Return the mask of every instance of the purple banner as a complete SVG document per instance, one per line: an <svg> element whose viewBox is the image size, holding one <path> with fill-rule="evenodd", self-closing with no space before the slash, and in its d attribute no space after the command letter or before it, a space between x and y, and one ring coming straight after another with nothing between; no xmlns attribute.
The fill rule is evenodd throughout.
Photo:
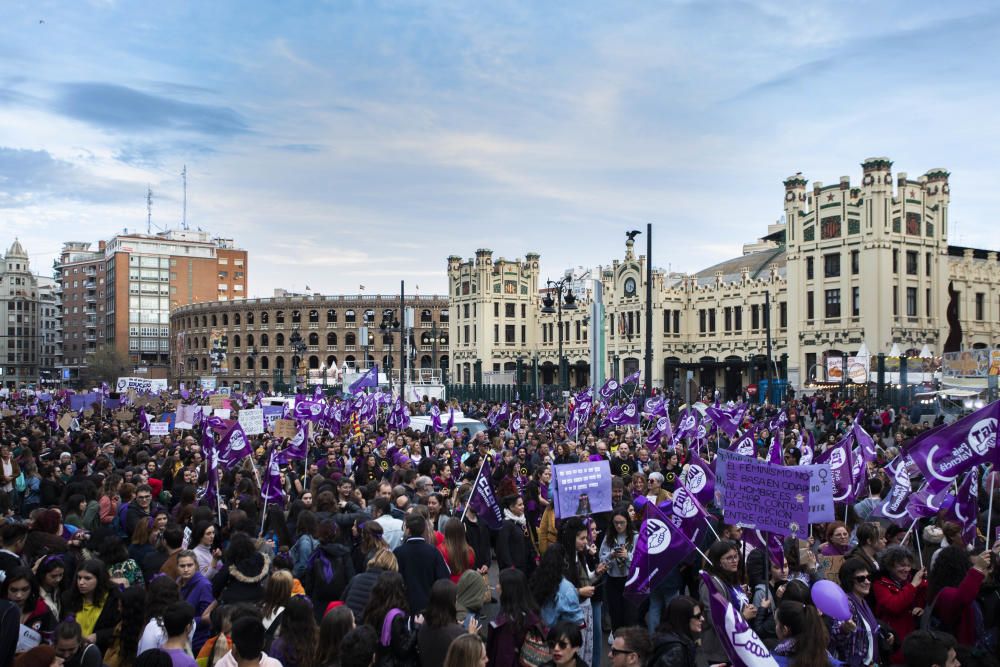
<svg viewBox="0 0 1000 667"><path fill-rule="evenodd" d="M997 401L943 428L934 430L916 438L906 451L923 474L931 491L935 492L946 488L960 475L976 465L987 463L1000 464L997 445L997 432L1000 419L1000 401Z"/></svg>
<svg viewBox="0 0 1000 667"><path fill-rule="evenodd" d="M750 627L742 615L742 610L736 609L728 597L724 597L719 591L719 586L707 572L702 571L701 576L709 593L710 610L701 610L710 613L718 637L731 662L733 667L777 667L777 663L759 637Z"/></svg>
<svg viewBox="0 0 1000 667"><path fill-rule="evenodd" d="M597 461L557 465L553 466L553 478L556 494L554 499L556 518L561 519L572 516L587 516L595 513L612 511L611 484L612 476L609 462L605 460Z"/></svg>
<svg viewBox="0 0 1000 667"><path fill-rule="evenodd" d="M833 482L833 501L838 502L851 502L855 496L853 485L851 446L852 436L849 432L841 441L815 458L817 464L829 464Z"/></svg>
<svg viewBox="0 0 1000 667"><path fill-rule="evenodd" d="M625 586L625 597L637 603L641 601L670 572L695 550L695 545L669 521L657 507L650 503L646 505L646 514L638 532L634 553Z"/></svg>
<svg viewBox="0 0 1000 667"><path fill-rule="evenodd" d="M732 460L727 463L723 511L726 523L739 524L746 528L787 535L807 534L809 522L810 473L793 468L746 460Z"/></svg>
<svg viewBox="0 0 1000 667"><path fill-rule="evenodd" d="M492 476L489 461L485 460L479 475L476 479L469 500L469 507L483 523L492 529L497 530L501 527L503 516L492 483Z"/></svg>

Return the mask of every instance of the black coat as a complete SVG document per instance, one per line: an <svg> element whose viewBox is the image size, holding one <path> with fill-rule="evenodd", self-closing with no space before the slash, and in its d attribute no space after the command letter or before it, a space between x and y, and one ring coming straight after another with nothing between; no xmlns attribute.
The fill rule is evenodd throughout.
<svg viewBox="0 0 1000 667"><path fill-rule="evenodd" d="M335 543L327 543L319 546L310 558L309 565L300 581L312 601L317 621L321 621L328 605L331 601L340 600L348 584L354 576L355 571L350 549L343 544Z"/></svg>
<svg viewBox="0 0 1000 667"><path fill-rule="evenodd" d="M508 519L504 519L497 539L496 552L499 570L515 567L526 574L530 575L534 569L534 561L535 549L522 527Z"/></svg>
<svg viewBox="0 0 1000 667"><path fill-rule="evenodd" d="M654 651L648 663L649 667L695 667L696 661L697 646L692 639L670 632L654 636Z"/></svg>
<svg viewBox="0 0 1000 667"><path fill-rule="evenodd" d="M484 565L489 566L492 562L491 539L490 529L480 521L473 522L466 517L463 521L466 531L466 541L472 548L475 554L475 561L474 565L477 570Z"/></svg>
<svg viewBox="0 0 1000 667"><path fill-rule="evenodd" d="M406 586L407 598L411 614L422 613L428 602L430 589L436 580L450 577L450 572L441 553L422 538L411 537L393 551L399 565L399 571Z"/></svg>
<svg viewBox="0 0 1000 667"><path fill-rule="evenodd" d="M263 597L263 583L269 572L270 560L267 556L258 552L254 553L251 557L232 565L222 568L212 579L213 594L218 600L220 604L231 604L241 602L259 602Z"/></svg>
<svg viewBox="0 0 1000 667"><path fill-rule="evenodd" d="M361 625L364 621L364 611L370 600L372 590L379 577L385 570L373 567L356 576L349 582L342 595L344 603L354 614L356 625Z"/></svg>

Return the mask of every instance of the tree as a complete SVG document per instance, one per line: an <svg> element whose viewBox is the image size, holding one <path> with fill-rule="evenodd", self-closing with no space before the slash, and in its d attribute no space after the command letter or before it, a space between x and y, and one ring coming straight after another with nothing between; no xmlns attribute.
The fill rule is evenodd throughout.
<svg viewBox="0 0 1000 667"><path fill-rule="evenodd" d="M110 387L114 387L118 377L127 375L127 369L129 365L128 359L112 344L106 344L99 347L87 357L86 366L80 372L82 386L88 388L99 387L102 382L107 382Z"/></svg>

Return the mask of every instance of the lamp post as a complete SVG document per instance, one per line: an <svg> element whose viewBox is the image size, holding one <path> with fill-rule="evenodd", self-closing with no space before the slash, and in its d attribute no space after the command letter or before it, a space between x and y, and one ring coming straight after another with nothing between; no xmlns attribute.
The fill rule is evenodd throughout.
<svg viewBox="0 0 1000 667"><path fill-rule="evenodd" d="M253 368L249 369L250 383L249 391L253 391L255 387L255 383L253 377L256 372L256 359L259 353L256 346L251 346L248 352L248 357L251 361L251 364Z"/></svg>
<svg viewBox="0 0 1000 667"><path fill-rule="evenodd" d="M303 356L307 348L297 326L293 331L289 339L289 343L292 349L299 358L299 366L294 372L296 373L295 380L296 392L301 391L305 382L305 361Z"/></svg>
<svg viewBox="0 0 1000 667"><path fill-rule="evenodd" d="M546 280L549 292L543 299L541 312L545 314L557 314L558 340L559 390L565 390L568 378L566 377L568 369L564 367L563 346L563 325L562 314L563 310L573 310L577 309L576 298L572 293L569 283L569 276L556 281ZM551 293L554 289L557 298L553 299Z"/></svg>
<svg viewBox="0 0 1000 667"><path fill-rule="evenodd" d="M383 335L383 340L388 340L389 349L387 358L386 371L389 382L389 390L391 395L393 389L391 372L393 357L392 352L393 334L401 329L400 321L396 318L394 310L384 310L382 320L378 327Z"/></svg>
<svg viewBox="0 0 1000 667"><path fill-rule="evenodd" d="M327 384L327 367L325 363L321 363L320 368L322 379L322 383L324 394L325 395Z"/></svg>
<svg viewBox="0 0 1000 667"><path fill-rule="evenodd" d="M438 355L438 344L443 345L447 343L447 338L442 330L439 338L439 331L437 328L437 323L432 323L431 333L432 347L432 367L438 368L441 372L442 385L446 383L446 378L444 377L445 369L441 367Z"/></svg>

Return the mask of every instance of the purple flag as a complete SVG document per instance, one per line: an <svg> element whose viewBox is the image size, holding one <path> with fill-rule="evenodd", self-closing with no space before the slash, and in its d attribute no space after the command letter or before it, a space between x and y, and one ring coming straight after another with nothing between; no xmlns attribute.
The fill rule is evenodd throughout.
<svg viewBox="0 0 1000 667"><path fill-rule="evenodd" d="M509 423L510 430L514 432L519 431L522 425L522 415L520 411L512 413Z"/></svg>
<svg viewBox="0 0 1000 667"><path fill-rule="evenodd" d="M630 384L639 382L641 375L641 370L638 370L633 373L627 376L622 380L621 384L622 386Z"/></svg>
<svg viewBox="0 0 1000 667"><path fill-rule="evenodd" d="M553 415L543 404L539 409L539 411L536 420L536 428L540 428L552 422Z"/></svg>
<svg viewBox="0 0 1000 667"><path fill-rule="evenodd" d="M947 487L936 492L931 491L927 483L921 489L911 495L907 507L907 511L911 519L926 518L934 516L940 511L949 509L955 500L954 496L950 493Z"/></svg>
<svg viewBox="0 0 1000 667"><path fill-rule="evenodd" d="M706 409L705 414L715 425L726 433L729 437L733 437L738 431L748 407L748 404L741 404L731 408L710 407Z"/></svg>
<svg viewBox="0 0 1000 667"><path fill-rule="evenodd" d="M703 506L709 504L714 498L716 478L708 464L698 455L697 451L693 450L690 453L690 460L682 476L681 483L696 499Z"/></svg>
<svg viewBox="0 0 1000 667"><path fill-rule="evenodd" d="M912 489L909 475L905 464L897 466L891 474L893 478L893 484L880 508L876 510L875 516L885 518L901 526L909 525L911 519L907 511Z"/></svg>
<svg viewBox="0 0 1000 667"><path fill-rule="evenodd" d="M783 429L787 422L787 415L785 410L781 410L776 416L767 422L767 427L770 433L773 434L778 431Z"/></svg>
<svg viewBox="0 0 1000 667"><path fill-rule="evenodd" d="M148 432L149 428L150 421L151 421L145 410L145 407L140 407L138 418L141 430Z"/></svg>
<svg viewBox="0 0 1000 667"><path fill-rule="evenodd" d="M838 443L816 457L816 464L829 463L833 480L833 500L837 502L851 502L856 495L853 486L851 446L852 436L849 432L845 437L841 439Z"/></svg>
<svg viewBox="0 0 1000 667"><path fill-rule="evenodd" d="M441 421L440 408L435 404L430 406L429 412L431 419L431 425L435 433L441 433L445 430Z"/></svg>
<svg viewBox="0 0 1000 667"><path fill-rule="evenodd" d="M240 424L235 422L226 435L225 434L218 444L219 456L220 463L229 470L236 465L243 459L252 456L252 451L246 436Z"/></svg>
<svg viewBox="0 0 1000 667"><path fill-rule="evenodd" d="M695 545L656 507L651 503L646 503L645 517L639 529L632 561L625 586L625 597L638 603L676 567L695 551Z"/></svg>
<svg viewBox="0 0 1000 667"><path fill-rule="evenodd" d="M292 460L301 460L306 458L308 450L308 437L309 423L301 421L297 424L296 435L289 440L287 447L280 452L279 457L279 464L285 464Z"/></svg>
<svg viewBox="0 0 1000 667"><path fill-rule="evenodd" d="M782 449L781 442L777 436L772 436L771 443L769 449L768 460L771 464L778 465L783 465Z"/></svg>
<svg viewBox="0 0 1000 667"><path fill-rule="evenodd" d="M815 451L815 440L812 432L807 430L807 437L803 439L800 434L799 445L801 453L800 465L809 465L813 462Z"/></svg>
<svg viewBox="0 0 1000 667"><path fill-rule="evenodd" d="M658 416L668 417L668 408L669 402L660 396L650 398L645 401L643 410L650 419Z"/></svg>
<svg viewBox="0 0 1000 667"><path fill-rule="evenodd" d="M317 384L314 389L313 400L321 400L323 396L323 389L321 385Z"/></svg>
<svg viewBox="0 0 1000 667"><path fill-rule="evenodd" d="M966 475L956 494L955 501L948 511L947 515L963 526L962 538L967 545L974 545L977 537L978 499L979 474L978 469L974 467Z"/></svg>
<svg viewBox="0 0 1000 667"><path fill-rule="evenodd" d="M928 432L916 438L907 449L908 454L923 474L931 491L935 492L946 488L962 473L977 465L985 463L1000 464L997 445L997 432L1000 419L1000 401L997 401L945 427Z"/></svg>
<svg viewBox="0 0 1000 667"><path fill-rule="evenodd" d="M378 387L378 365L376 363L349 386L349 392L353 394L367 387Z"/></svg>
<svg viewBox="0 0 1000 667"><path fill-rule="evenodd" d="M852 431L856 441L861 448L861 454L866 462L871 462L877 459L876 445L871 435L861 427L859 421L864 411L859 411L852 425Z"/></svg>
<svg viewBox="0 0 1000 667"><path fill-rule="evenodd" d="M325 414L326 405L322 401L304 400L298 400L294 406L293 415L295 419L303 419L318 422L322 420Z"/></svg>
<svg viewBox="0 0 1000 667"><path fill-rule="evenodd" d="M775 533L768 533L756 530L748 529L744 529L742 533L742 539L747 545L757 549L766 549L770 562L774 564L780 568L784 566L784 553L782 535Z"/></svg>
<svg viewBox="0 0 1000 667"><path fill-rule="evenodd" d="M709 593L711 617L719 639L729 657L733 667L777 667L777 663L767 648L743 617L740 609L736 609L731 600L719 593L718 586L709 573L702 571L701 576Z"/></svg>
<svg viewBox="0 0 1000 667"><path fill-rule="evenodd" d="M218 470L220 462L218 448L215 442L214 438L209 430L205 430L202 436L201 442L202 452L207 464L207 478L206 485L201 494L200 499L205 503L210 505L216 502L218 498Z"/></svg>
<svg viewBox="0 0 1000 667"><path fill-rule="evenodd" d="M497 530L501 527L503 516L493 486L489 461L485 460L472 490L469 501L469 508L475 512L478 519L493 530Z"/></svg>
<svg viewBox="0 0 1000 667"><path fill-rule="evenodd" d="M756 438L757 426L752 426L745 431L741 438L731 443L729 450L744 456L755 457L756 449Z"/></svg>
<svg viewBox="0 0 1000 667"><path fill-rule="evenodd" d="M608 400L612 399L619 389L619 384L617 380L613 378L609 378L600 389L599 393L602 398Z"/></svg>
<svg viewBox="0 0 1000 667"><path fill-rule="evenodd" d="M707 514L692 492L681 486L675 490L672 500L663 502L663 508L669 520L695 544L699 544L707 531Z"/></svg>
<svg viewBox="0 0 1000 667"><path fill-rule="evenodd" d="M283 506L284 504L286 495L281 484L278 454L273 447L268 458L268 463L262 483L261 490L262 497L266 503L271 503Z"/></svg>
<svg viewBox="0 0 1000 667"><path fill-rule="evenodd" d="M662 416L657 419L653 429L646 439L646 444L651 451L655 450L663 438L669 441L673 440L671 424L668 416Z"/></svg>

